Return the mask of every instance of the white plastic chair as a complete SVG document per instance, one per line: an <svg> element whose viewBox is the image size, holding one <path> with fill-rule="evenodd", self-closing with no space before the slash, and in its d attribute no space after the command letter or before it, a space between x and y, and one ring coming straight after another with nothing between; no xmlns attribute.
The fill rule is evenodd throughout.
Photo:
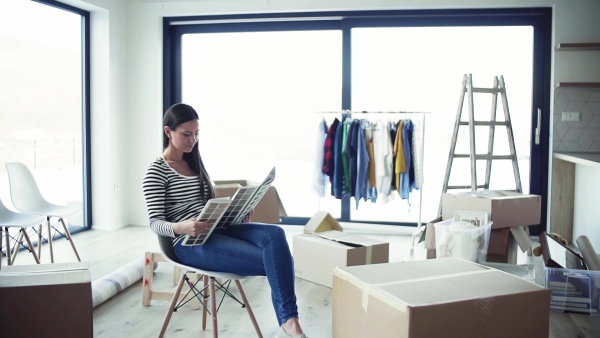
<svg viewBox="0 0 600 338"><path fill-rule="evenodd" d="M248 277L235 274L209 271L199 269L179 263L176 258L171 238L158 235L161 252L165 259L181 269L182 273L173 296L159 335L160 338L164 337L166 331L173 312L186 304L195 297L199 300L202 305L202 329L206 330L206 315L210 312L212 319L212 329L214 338L218 338L218 333L216 293L217 289L223 292L221 303L227 295L245 307L258 336L262 338L262 334L253 313L241 284L239 280L247 278ZM200 289L195 285L189 281L188 273L195 274L200 274L204 282L204 286ZM228 289L231 281L234 281L242 298L242 301L236 298ZM190 290L180 299L184 283L188 284ZM210 300L210 306L206 303ZM219 278L221 282L215 280Z"/></svg>
<svg viewBox="0 0 600 338"><path fill-rule="evenodd" d="M7 265L12 265L14 262L21 247L27 248L32 254L37 264L41 263L33 247L33 245L27 232L29 228L35 229L35 227L44 223L44 218L38 215L24 214L15 212L7 208L0 199L0 241L4 236L7 261ZM18 228L18 237L13 237L9 232L9 228ZM11 251L11 244L10 246L11 238L15 245ZM27 243L27 247L23 241L24 239ZM1 258L0 260L0 269L1 267ZM40 241L37 246L41 245Z"/></svg>
<svg viewBox="0 0 600 338"><path fill-rule="evenodd" d="M51 262L54 263L54 259L52 241L54 236L58 234L66 238L70 243L78 261L81 261L71 235L64 221L65 217L72 216L80 212L77 208L53 204L49 202L43 197L35 180L30 170L22 163L15 162L13 163L6 163L7 173L8 173L11 199L14 207L20 212L30 214L44 216L47 227L48 235L48 241L50 250ZM60 223L64 232L63 234L51 221L53 217L58 219L56 226ZM38 257L41 257L41 244L38 248ZM41 243L41 230L39 233ZM53 236L52 232L53 228L55 232Z"/></svg>

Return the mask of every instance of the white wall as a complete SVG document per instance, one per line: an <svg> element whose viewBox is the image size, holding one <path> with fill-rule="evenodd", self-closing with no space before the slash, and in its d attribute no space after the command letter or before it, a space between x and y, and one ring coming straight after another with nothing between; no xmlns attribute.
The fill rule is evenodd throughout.
<svg viewBox="0 0 600 338"><path fill-rule="evenodd" d="M162 91L162 17L169 16L244 13L337 10L471 8L510 7L554 7L554 42L600 42L600 21L596 18L600 10L600 1L594 0L522 0L454 1L450 4L444 0L399 1L381 0L362 1L358 0L193 0L184 1L164 0L84 0L102 9L93 11L92 30L109 31L105 33L95 32L105 39L108 35L107 52L104 47L95 45L92 56L94 64L106 71L94 74L101 76L101 80L94 79L93 84L98 83L99 87L93 87L92 119L93 173L94 177L93 228L114 229L130 224L147 224L146 209L141 187L141 180L147 166L161 151L161 141ZM560 56L553 63L553 81L600 81L600 69ZM110 25L105 25L105 18Z"/></svg>
<svg viewBox="0 0 600 338"><path fill-rule="evenodd" d="M127 10L123 1L115 0L62 0L62 2L90 11L91 59L91 118L92 194L92 226L96 229L112 230L129 224L127 212L128 208L126 200L129 195L127 185L122 183L127 181L127 162L129 147L126 143L127 137L127 116L126 108L128 87L126 70L127 66Z"/></svg>

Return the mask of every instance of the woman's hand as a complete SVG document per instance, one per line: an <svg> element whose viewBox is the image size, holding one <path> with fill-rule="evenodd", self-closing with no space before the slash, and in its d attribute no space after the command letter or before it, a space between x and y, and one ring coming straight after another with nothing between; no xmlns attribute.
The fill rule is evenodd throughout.
<svg viewBox="0 0 600 338"><path fill-rule="evenodd" d="M197 236L206 232L211 227L209 223L205 221L199 222L193 218L174 224L173 227L173 231L177 234L183 234L193 236Z"/></svg>

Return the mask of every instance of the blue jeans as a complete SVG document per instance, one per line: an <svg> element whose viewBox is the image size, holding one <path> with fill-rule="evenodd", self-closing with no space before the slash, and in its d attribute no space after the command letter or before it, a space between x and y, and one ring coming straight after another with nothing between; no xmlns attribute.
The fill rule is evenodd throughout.
<svg viewBox="0 0 600 338"><path fill-rule="evenodd" d="M291 318L298 318L295 290L295 280L293 260L283 229L276 225L260 223L242 223L222 229L215 229L208 239L203 245L189 246L175 245L175 252L180 263L206 270L233 273L248 276L266 276L271 288L271 297L278 321L280 326Z"/></svg>

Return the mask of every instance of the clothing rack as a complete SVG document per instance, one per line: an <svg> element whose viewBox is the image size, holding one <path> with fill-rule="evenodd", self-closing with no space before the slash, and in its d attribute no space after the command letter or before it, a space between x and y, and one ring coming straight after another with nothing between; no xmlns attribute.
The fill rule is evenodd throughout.
<svg viewBox="0 0 600 338"><path fill-rule="evenodd" d="M320 114L342 114L342 116L378 114L393 114L416 115L422 115L421 136L421 143L419 161L419 167L423 169L424 155L425 126L426 115L431 113L429 112L407 111L361 111L344 110L340 111L333 111L317 112ZM415 239L421 236L426 227L422 221L422 212L423 190L422 185L419 192L418 215L417 231L412 233L410 255L412 256L414 252Z"/></svg>

